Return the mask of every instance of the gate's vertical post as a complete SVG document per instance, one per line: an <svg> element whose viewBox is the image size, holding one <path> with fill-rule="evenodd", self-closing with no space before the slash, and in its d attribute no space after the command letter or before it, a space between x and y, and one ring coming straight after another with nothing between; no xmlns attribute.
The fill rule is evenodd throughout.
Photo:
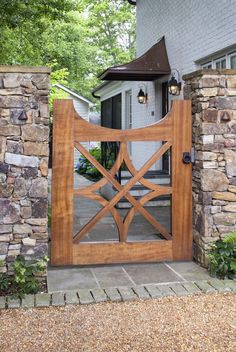
<svg viewBox="0 0 236 352"><path fill-rule="evenodd" d="M182 100L174 102L172 110L173 112L173 135L172 158L172 185L173 189L172 200L172 225L173 247L173 260L192 260L192 167L191 163L187 164L183 163L183 153L188 151L191 155L192 139L192 130L191 107L191 101Z"/></svg>
<svg viewBox="0 0 236 352"><path fill-rule="evenodd" d="M51 264L54 265L59 265L72 264L73 210L73 193L74 185L73 166L74 144L74 110L72 100L54 100L53 127L53 148L52 171L52 231Z"/></svg>

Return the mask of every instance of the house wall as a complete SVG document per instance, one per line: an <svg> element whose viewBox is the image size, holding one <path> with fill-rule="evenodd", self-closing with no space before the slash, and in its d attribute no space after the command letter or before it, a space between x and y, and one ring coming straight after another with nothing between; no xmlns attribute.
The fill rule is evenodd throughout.
<svg viewBox="0 0 236 352"><path fill-rule="evenodd" d="M222 71L210 70L201 70L182 77L185 81L184 94L185 99L192 99L193 143L196 159L193 165L193 215L194 255L197 261L205 265L207 264L207 253L212 242L223 237L227 234L236 230L236 70L226 70Z"/></svg>
<svg viewBox="0 0 236 352"><path fill-rule="evenodd" d="M71 95L69 95L69 98L73 99L73 104L75 109L79 115L87 121L89 121L89 104L81 100L77 99L75 99L75 97ZM81 153L76 149L74 149L74 168L78 164ZM82 144L87 150L89 147L89 143L87 142L83 142Z"/></svg>
<svg viewBox="0 0 236 352"><path fill-rule="evenodd" d="M236 52L236 0L224 0L220 1L210 0L203 1L199 0L178 0L174 2L171 0L137 0L136 10L137 22L137 58L143 54L163 36L165 36L166 47L171 68L179 70L180 80L183 74L189 73L198 67L196 61L227 48L233 48ZM122 92L122 98L124 103L124 93L127 88L132 89L133 95L133 128L136 128L148 125L160 120L162 113L161 109L162 105L161 83L169 80L170 76L166 76L154 82L121 82L119 88L119 92ZM133 147L133 161L137 166L141 166L149 153L150 155L159 144L153 143L151 147L140 144ZM139 90L139 86L144 84L147 87L148 101L146 105L140 105L137 101L137 95ZM113 81L106 87L111 90L106 93L106 97L118 94L117 87L114 90ZM183 98L182 91L179 97L169 96L169 108L172 100ZM123 123L125 118L125 104L123 104L122 111L122 117ZM154 167L161 168L160 162ZM121 128L125 128L124 122ZM103 95L101 99L105 99Z"/></svg>
<svg viewBox="0 0 236 352"><path fill-rule="evenodd" d="M137 0L137 56L141 55L153 45L160 37L165 36L167 51L171 67L179 70L181 75L192 71L196 69L195 61L228 47L236 44L236 0L221 0L223 1L207 0L203 1L199 0L178 0L173 2L172 0Z"/></svg>
<svg viewBox="0 0 236 352"><path fill-rule="evenodd" d="M0 261L0 272L11 272L12 264L18 254L23 254L27 259L43 257L48 251L47 211L48 197L48 184L49 126L49 107L48 103L49 87L49 76L50 70L46 68L13 66L0 66Z"/></svg>

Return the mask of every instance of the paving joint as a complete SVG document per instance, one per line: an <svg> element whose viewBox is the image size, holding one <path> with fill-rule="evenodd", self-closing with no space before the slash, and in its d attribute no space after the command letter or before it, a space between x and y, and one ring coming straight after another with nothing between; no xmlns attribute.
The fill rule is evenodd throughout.
<svg viewBox="0 0 236 352"><path fill-rule="evenodd" d="M13 309L20 308L24 309L31 308L43 308L53 306L64 307L62 306L73 304L80 304L82 305L106 302L126 302L135 300L154 299L159 299L164 297L173 296L183 297L187 295L205 294L224 293L236 293L236 280L220 280L211 278L213 279L198 281L186 281L174 283L162 284L135 285L131 287L124 286L120 287L85 289L78 289L78 290L47 293L38 293L34 295L26 295L21 299L10 296L0 296L0 309Z"/></svg>

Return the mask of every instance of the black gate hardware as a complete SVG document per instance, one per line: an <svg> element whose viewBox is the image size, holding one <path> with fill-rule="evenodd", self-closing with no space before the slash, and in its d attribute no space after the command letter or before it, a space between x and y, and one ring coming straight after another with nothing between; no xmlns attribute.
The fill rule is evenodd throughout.
<svg viewBox="0 0 236 352"><path fill-rule="evenodd" d="M191 159L191 153L187 152L184 152L183 155L183 159L182 159L184 164L190 164L192 162Z"/></svg>

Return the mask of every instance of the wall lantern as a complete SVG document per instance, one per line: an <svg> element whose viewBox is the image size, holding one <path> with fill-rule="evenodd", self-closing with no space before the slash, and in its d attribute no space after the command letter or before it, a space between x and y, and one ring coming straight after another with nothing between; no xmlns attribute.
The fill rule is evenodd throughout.
<svg viewBox="0 0 236 352"><path fill-rule="evenodd" d="M146 87L143 88L143 90L141 86L137 97L138 98L138 102L141 104L146 104L147 102L147 96L148 98L146 91Z"/></svg>
<svg viewBox="0 0 236 352"><path fill-rule="evenodd" d="M178 82L175 77L175 73L172 72L172 74L171 78L168 83L168 88L169 94L174 95L180 95L181 87L181 83L179 78L179 74L178 70L174 69L174 71L176 71L178 75Z"/></svg>

